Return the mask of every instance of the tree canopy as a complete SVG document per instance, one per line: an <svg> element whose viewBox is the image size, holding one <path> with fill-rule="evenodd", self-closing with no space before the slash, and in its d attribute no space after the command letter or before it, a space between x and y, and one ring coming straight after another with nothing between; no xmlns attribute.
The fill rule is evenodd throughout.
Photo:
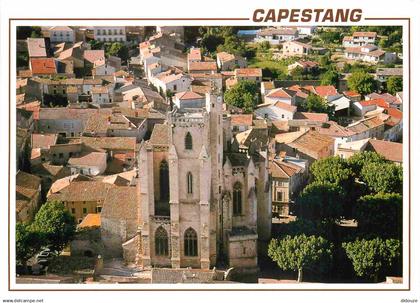
<svg viewBox="0 0 420 303"><path fill-rule="evenodd" d="M361 171L361 180L364 181L372 192L377 193L381 192L384 193L402 193L403 181L403 171L402 167L390 162L388 163L384 163L372 162L364 165Z"/></svg>
<svg viewBox="0 0 420 303"><path fill-rule="evenodd" d="M350 166L352 170L355 175L359 175L364 166L370 163L387 163L388 161L381 155L375 152L369 151L365 151L363 152L357 153L353 155L349 158L347 160L348 165Z"/></svg>
<svg viewBox="0 0 420 303"><path fill-rule="evenodd" d="M303 270L318 266L321 270L328 266L331 259L333 245L325 239L321 237L301 235L292 237L288 235L284 238L280 240L272 239L268 248L268 254L271 259L277 263L282 270L290 270L298 272L298 282L301 282L303 278Z"/></svg>
<svg viewBox="0 0 420 303"><path fill-rule="evenodd" d="M347 161L337 156L321 159L316 161L311 165L310 170L313 176L315 182L322 183L330 183L345 187L349 187L349 183L353 183L353 172L348 166Z"/></svg>
<svg viewBox="0 0 420 303"><path fill-rule="evenodd" d="M373 195L369 195L361 197L356 204L355 213L355 218L358 223L358 231L363 234L364 237L368 237L372 235L380 236L384 238L396 238L400 239L402 236L402 195L395 193L380 193Z"/></svg>
<svg viewBox="0 0 420 303"><path fill-rule="evenodd" d="M119 42L115 42L111 43L106 43L105 46L105 54L108 56L116 56L120 58L121 58L122 61L126 61L127 60L129 56L128 52L128 48L123 44Z"/></svg>
<svg viewBox="0 0 420 303"><path fill-rule="evenodd" d="M379 277L380 272L390 268L396 260L401 255L401 244L399 240L393 239L387 239L385 240L378 238L370 240L362 239L356 239L355 241L342 244L347 256L351 260L355 272L357 276L369 278L377 282Z"/></svg>
<svg viewBox="0 0 420 303"><path fill-rule="evenodd" d="M27 262L34 254L38 252L45 242L45 235L41 232L34 229L30 224L24 223L16 223L16 261L26 267Z"/></svg>
<svg viewBox="0 0 420 303"><path fill-rule="evenodd" d="M320 113L327 113L331 119L334 115L334 107L329 105L321 96L314 94L311 93L307 98L305 102L304 102L300 105L302 110L302 111Z"/></svg>
<svg viewBox="0 0 420 303"><path fill-rule="evenodd" d="M342 188L336 184L312 182L308 185L305 188L297 199L296 206L299 214L301 218L314 221L319 220L329 222L334 222L343 216L344 196Z"/></svg>
<svg viewBox="0 0 420 303"><path fill-rule="evenodd" d="M373 76L366 72L362 71L356 71L350 75L347 82L349 89L353 91L357 91L359 94L366 95L372 93L375 88L375 81Z"/></svg>
<svg viewBox="0 0 420 303"><path fill-rule="evenodd" d="M58 201L50 201L41 206L35 217L33 224L33 228L37 231L44 233L47 241L55 250L61 251L64 247L72 238L75 232L75 222L73 216L67 211L62 203Z"/></svg>
<svg viewBox="0 0 420 303"><path fill-rule="evenodd" d="M403 81L401 77L396 76L392 76L388 78L386 82L386 86L388 93L394 95L398 92L402 91L403 89Z"/></svg>
<svg viewBox="0 0 420 303"><path fill-rule="evenodd" d="M258 100L258 90L257 86L254 82L248 81L240 81L231 88L225 92L224 97L225 102L230 105L241 108L247 113L251 113L257 104Z"/></svg>
<svg viewBox="0 0 420 303"><path fill-rule="evenodd" d="M322 75L321 80L321 85L330 85L337 86L340 78L340 73L339 73L334 69L330 69Z"/></svg>

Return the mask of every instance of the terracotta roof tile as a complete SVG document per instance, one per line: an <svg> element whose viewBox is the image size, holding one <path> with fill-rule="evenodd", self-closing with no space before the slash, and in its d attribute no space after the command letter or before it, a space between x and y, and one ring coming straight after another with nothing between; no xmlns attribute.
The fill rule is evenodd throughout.
<svg viewBox="0 0 420 303"><path fill-rule="evenodd" d="M383 156L387 159L394 162L398 162L402 163L403 161L403 144L395 142L380 140L373 139L369 139L368 144L366 148L366 150L370 151L374 151Z"/></svg>
<svg viewBox="0 0 420 303"><path fill-rule="evenodd" d="M101 225L101 215L99 214L89 213L89 215L88 213L79 225L78 223L78 228L89 228L100 227Z"/></svg>
<svg viewBox="0 0 420 303"><path fill-rule="evenodd" d="M54 59L52 58L30 58L30 63L32 74L45 75L56 74L57 72L56 64Z"/></svg>

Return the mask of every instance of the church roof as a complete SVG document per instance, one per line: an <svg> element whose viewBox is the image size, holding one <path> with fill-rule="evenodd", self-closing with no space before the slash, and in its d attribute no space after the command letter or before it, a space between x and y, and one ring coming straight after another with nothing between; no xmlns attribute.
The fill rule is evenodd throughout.
<svg viewBox="0 0 420 303"><path fill-rule="evenodd" d="M156 124L153 129L150 140L149 139L149 144L156 145L168 145L169 143L168 129L168 125L166 124Z"/></svg>

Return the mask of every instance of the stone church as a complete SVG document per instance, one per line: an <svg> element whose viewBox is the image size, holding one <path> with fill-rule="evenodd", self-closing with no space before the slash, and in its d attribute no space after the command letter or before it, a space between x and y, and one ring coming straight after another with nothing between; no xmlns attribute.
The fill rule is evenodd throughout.
<svg viewBox="0 0 420 303"><path fill-rule="evenodd" d="M266 151L242 147L232 138L230 118L223 110L223 97L207 94L205 108L175 109L168 113L166 123L155 125L150 139L141 145L138 158L139 171L137 221L137 235L126 245L130 251L127 255L134 256L138 265L145 268L152 267L161 267L182 268L187 267L207 269L217 265L248 268L256 268L258 252L270 238L271 228L271 208Z"/></svg>

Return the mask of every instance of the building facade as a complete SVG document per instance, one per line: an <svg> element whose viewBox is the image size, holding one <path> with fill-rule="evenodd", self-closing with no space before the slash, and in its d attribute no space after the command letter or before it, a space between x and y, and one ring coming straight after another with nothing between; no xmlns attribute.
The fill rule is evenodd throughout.
<svg viewBox="0 0 420 303"><path fill-rule="evenodd" d="M207 94L205 108L182 110L175 109L168 114L167 124L156 125L151 137L140 149L139 161L140 179L139 184L140 204L138 220L140 237L137 254L138 264L143 267L179 267L210 268L221 262L233 266L257 268L257 244L259 229L264 234L271 234L264 229L270 229L271 219L269 215L270 208L268 194L264 194L264 186L269 176L260 167L266 165L264 161L239 151L228 150L226 142L230 142L229 132L225 132L222 110L222 98ZM258 203L266 204L261 208Z"/></svg>

